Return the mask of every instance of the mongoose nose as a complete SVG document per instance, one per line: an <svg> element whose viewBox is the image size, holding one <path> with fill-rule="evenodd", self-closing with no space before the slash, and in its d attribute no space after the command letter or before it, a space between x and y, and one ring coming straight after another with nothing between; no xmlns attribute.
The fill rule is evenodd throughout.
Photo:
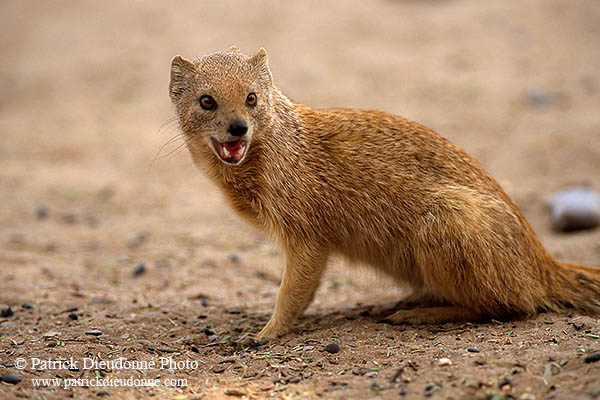
<svg viewBox="0 0 600 400"><path fill-rule="evenodd" d="M248 128L247 124L245 121L241 120L234 120L230 125L228 129L228 131L231 135L236 136L242 136L247 132Z"/></svg>

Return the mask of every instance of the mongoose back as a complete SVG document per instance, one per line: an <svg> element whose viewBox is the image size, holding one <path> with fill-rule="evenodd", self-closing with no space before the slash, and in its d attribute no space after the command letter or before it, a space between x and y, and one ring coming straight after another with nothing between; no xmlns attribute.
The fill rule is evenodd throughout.
<svg viewBox="0 0 600 400"><path fill-rule="evenodd" d="M257 337L262 342L286 333L312 300L330 255L338 253L353 261L367 264L414 291L408 300L421 307L398 310L386 319L394 323L436 323L464 320L473 321L573 308L589 312L600 312L600 269L559 262L544 249L518 207L492 177L468 154L430 129L400 117L377 111L342 109L313 109L290 100L274 84L264 48L250 58L233 48L229 52L209 54L191 61L176 55L171 64L170 95L194 163L218 185L237 214L275 238L285 250L286 263L274 313Z"/></svg>

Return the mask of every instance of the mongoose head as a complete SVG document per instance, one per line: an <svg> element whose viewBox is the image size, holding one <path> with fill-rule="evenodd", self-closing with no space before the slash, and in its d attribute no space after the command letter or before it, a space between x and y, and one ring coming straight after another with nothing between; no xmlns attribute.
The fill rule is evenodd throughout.
<svg viewBox="0 0 600 400"><path fill-rule="evenodd" d="M190 61L178 56L174 57L171 65L170 96L178 114L180 124L191 150L196 146L208 146L219 160L228 165L234 166L243 163L259 124L269 120L273 85L266 52L262 47L252 58L242 54L234 47L230 52L210 54Z"/></svg>

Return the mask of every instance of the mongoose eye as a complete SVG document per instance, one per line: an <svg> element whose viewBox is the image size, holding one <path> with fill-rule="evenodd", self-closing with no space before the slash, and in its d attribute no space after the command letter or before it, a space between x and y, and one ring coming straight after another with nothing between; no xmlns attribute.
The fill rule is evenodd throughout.
<svg viewBox="0 0 600 400"><path fill-rule="evenodd" d="M214 110L216 107L216 103L214 99L210 96L209 95L205 95L201 97L199 101L202 108L206 110Z"/></svg>
<svg viewBox="0 0 600 400"><path fill-rule="evenodd" d="M255 93L249 93L246 100L247 105L254 107L257 103L257 97Z"/></svg>

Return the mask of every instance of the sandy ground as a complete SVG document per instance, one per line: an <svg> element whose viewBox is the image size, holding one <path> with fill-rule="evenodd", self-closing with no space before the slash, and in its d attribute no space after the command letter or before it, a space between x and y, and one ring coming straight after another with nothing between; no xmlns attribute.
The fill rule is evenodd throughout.
<svg viewBox="0 0 600 400"><path fill-rule="evenodd" d="M418 327L381 325L378 320L403 294L362 268L347 269L342 260L334 263L308 312L279 343L245 350L236 344L267 321L276 297L283 258L278 248L234 216L214 187L193 167L186 150L174 143L159 150L177 131L167 91L170 60L176 53L190 58L236 45L249 54L262 46L268 50L276 82L292 99L317 107L338 106L372 108L399 114L430 126L478 158L515 199L550 252L564 260L600 266L600 229L566 235L552 232L545 202L554 191L573 186L600 187L600 9L598 1L437 1L175 2L10 1L0 2L0 271L0 306L11 308L15 315L0 318L0 375L11 373L24 377L17 385L0 384L0 398L169 398L173 399L252 398L451 398L590 399L600 397L600 363L584 363L585 356L600 350L600 320L589 316L545 314L531 320ZM72 380L98 378L172 379L181 387L87 386ZM157 364L155 368L84 367L83 358L105 361L119 358ZM32 365L33 360L68 360L72 357L79 369L58 369L56 365ZM33 378L58 378L57 382L35 387ZM333 355L323 350L326 344L337 343L341 350ZM23 370L16 368L20 357L28 363ZM178 364L160 366L169 357ZM448 358L452 365L440 365L440 358ZM97 328L101 336L85 334Z"/></svg>

